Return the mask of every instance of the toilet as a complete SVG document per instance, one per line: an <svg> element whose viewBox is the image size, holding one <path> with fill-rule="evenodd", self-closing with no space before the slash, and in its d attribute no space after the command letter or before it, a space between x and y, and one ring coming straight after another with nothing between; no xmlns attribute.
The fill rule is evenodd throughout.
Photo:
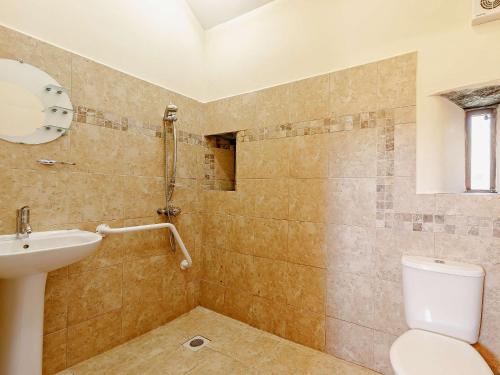
<svg viewBox="0 0 500 375"><path fill-rule="evenodd" d="M483 358L471 345L478 341L481 319L484 271L480 266L425 257L402 256L404 301L406 321L410 329L395 340L390 349L390 361L396 375L494 375Z"/></svg>

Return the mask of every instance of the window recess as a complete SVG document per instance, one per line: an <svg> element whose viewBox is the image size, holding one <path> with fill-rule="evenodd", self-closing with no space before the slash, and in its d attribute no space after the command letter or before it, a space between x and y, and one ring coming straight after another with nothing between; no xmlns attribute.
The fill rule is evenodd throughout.
<svg viewBox="0 0 500 375"><path fill-rule="evenodd" d="M480 109L466 110L466 123L465 127L466 137L466 179L465 184L466 188L466 192L496 192L496 112L496 108L484 108Z"/></svg>

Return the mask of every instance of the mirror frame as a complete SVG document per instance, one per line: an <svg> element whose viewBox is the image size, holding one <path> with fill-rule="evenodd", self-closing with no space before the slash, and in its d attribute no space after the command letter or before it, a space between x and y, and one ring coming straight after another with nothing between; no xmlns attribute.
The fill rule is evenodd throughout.
<svg viewBox="0 0 500 375"><path fill-rule="evenodd" d="M7 134L0 134L0 139L15 143L24 144L40 144L52 141L66 134L70 127L73 120L74 109L67 91L55 79L45 72L35 67L20 60L4 59L0 59L0 80L11 84L18 85L30 92L41 101L44 111L44 120L31 134L20 136L11 136Z"/></svg>

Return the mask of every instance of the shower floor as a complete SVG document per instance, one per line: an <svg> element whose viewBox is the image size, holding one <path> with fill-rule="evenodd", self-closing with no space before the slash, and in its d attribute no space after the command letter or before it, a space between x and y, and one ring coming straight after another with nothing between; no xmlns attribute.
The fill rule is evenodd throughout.
<svg viewBox="0 0 500 375"><path fill-rule="evenodd" d="M202 375L272 375L306 374L315 375L376 375L377 373L289 341L234 320L201 307L198 307L188 313L154 330L57 374L60 375L95 375L99 374L114 375ZM208 345L196 352L181 345L198 334L211 340Z"/></svg>

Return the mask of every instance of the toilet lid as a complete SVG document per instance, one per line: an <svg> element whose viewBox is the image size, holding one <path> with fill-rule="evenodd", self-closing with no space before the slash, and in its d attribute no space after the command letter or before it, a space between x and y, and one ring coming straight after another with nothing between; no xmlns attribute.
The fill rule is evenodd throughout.
<svg viewBox="0 0 500 375"><path fill-rule="evenodd" d="M397 375L442 375L446 374L461 375L493 375L493 373L479 353L470 345L459 340L442 335L416 329L407 331L396 340L391 347L390 354L391 363Z"/></svg>

